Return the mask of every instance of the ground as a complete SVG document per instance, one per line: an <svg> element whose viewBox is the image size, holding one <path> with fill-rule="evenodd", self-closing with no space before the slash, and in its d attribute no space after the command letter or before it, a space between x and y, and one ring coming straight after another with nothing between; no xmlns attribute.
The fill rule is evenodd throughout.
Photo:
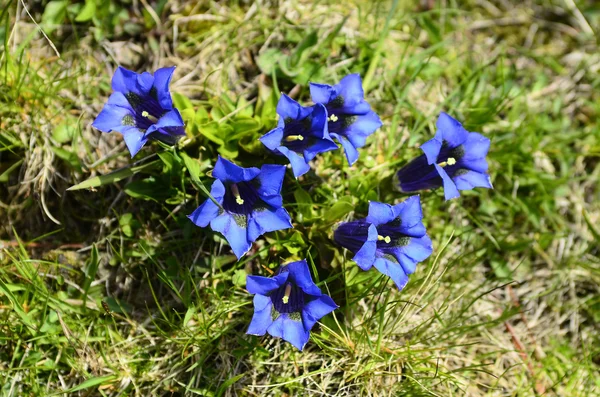
<svg viewBox="0 0 600 397"><path fill-rule="evenodd" d="M0 395L5 396L90 395L323 396L594 396L600 394L600 126L600 6L592 0L353 1L349 2L273 1L29 1L5 0L0 15L0 279ZM288 170L282 196L296 228L263 236L240 262L220 234L196 227L186 218L203 200L218 153L244 166L283 161L266 153L257 139L276 124L275 105L281 91L308 105L308 81L333 84L348 73L361 73L366 97L385 125L368 139L355 166L349 167L340 151L320 155L312 164L314 170L296 181ZM396 204L407 197L393 189L393 173L420 152L419 145L433 136L438 112L445 111L492 140L488 161L494 190L476 189L446 203L441 190L421 192L424 221L434 246L433 256L419 265L402 292L376 271L360 272L350 255L331 240L334 224L365 215L369 199ZM176 148L152 143L132 160L119 133L105 134L90 126L111 92L110 79L117 65L141 72L176 65L171 91L187 125L187 135ZM307 258L320 287L341 307L317 324L303 352L278 339L245 335L253 311L251 295L244 289L246 274L268 275L284 262ZM66 191L70 186L120 170L114 177L92 179L85 189Z"/></svg>

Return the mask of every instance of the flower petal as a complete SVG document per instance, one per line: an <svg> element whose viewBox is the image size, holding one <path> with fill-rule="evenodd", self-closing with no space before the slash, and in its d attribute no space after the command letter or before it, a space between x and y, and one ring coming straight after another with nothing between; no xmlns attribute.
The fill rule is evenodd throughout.
<svg viewBox="0 0 600 397"><path fill-rule="evenodd" d="M371 224L368 229L368 236L367 240L353 258L353 261L363 270L367 271L372 267L374 262L376 258L377 242L378 233L375 225Z"/></svg>
<svg viewBox="0 0 600 397"><path fill-rule="evenodd" d="M399 263L390 260L385 258L380 257L376 260L374 264L375 268L383 274L389 276L395 283L399 290L402 290L406 285L408 281L408 277Z"/></svg>
<svg viewBox="0 0 600 397"><path fill-rule="evenodd" d="M420 148L425 154L427 161L429 165L437 163L438 156L441 150L442 146L442 141L436 133L436 136L430 140L422 144Z"/></svg>
<svg viewBox="0 0 600 397"><path fill-rule="evenodd" d="M212 175L225 183L238 183L244 181L249 181L255 178L261 171L256 167L246 168L241 167L219 156L213 170Z"/></svg>
<svg viewBox="0 0 600 397"><path fill-rule="evenodd" d="M454 148L464 143L467 139L469 133L463 127L461 123L444 112L441 112L436 123L436 127L441 134L441 138L448 143L450 148Z"/></svg>
<svg viewBox="0 0 600 397"><path fill-rule="evenodd" d="M480 159L486 157L488 153L490 145L490 139L478 133L474 132L470 132L463 146L464 150L464 155L463 159L470 160Z"/></svg>
<svg viewBox="0 0 600 397"><path fill-rule="evenodd" d="M156 131L157 133L171 137L174 135L179 136L185 135L184 124L182 117L177 109L173 109L164 114L156 123L152 125L147 129L146 134L148 135Z"/></svg>
<svg viewBox="0 0 600 397"><path fill-rule="evenodd" d="M233 215L227 212L224 212L210 222L212 229L221 233L224 235L236 256L239 260L251 247L251 242L248 241L246 227L247 220L245 216L239 215Z"/></svg>
<svg viewBox="0 0 600 397"><path fill-rule="evenodd" d="M346 114L366 114L370 109L369 104L364 99L364 92L361 79L359 74L349 74L340 80L340 82L334 87L339 96L343 98L343 104L340 108L340 111Z"/></svg>
<svg viewBox="0 0 600 397"><path fill-rule="evenodd" d="M273 151L277 150L281 145L284 130L280 126L267 133L258 139L268 148Z"/></svg>
<svg viewBox="0 0 600 397"><path fill-rule="evenodd" d="M202 204L191 214L187 216L193 223L200 227L205 227L215 218L219 215L220 208L209 198ZM225 188L220 180L215 180L211 188L211 194L216 201L222 204L224 193L225 195Z"/></svg>
<svg viewBox="0 0 600 397"><path fill-rule="evenodd" d="M278 288L286 282L289 276L289 272L281 272L273 277L269 277L255 276L251 275L247 276L246 287L249 293L253 294L264 295L268 295L272 291Z"/></svg>
<svg viewBox="0 0 600 397"><path fill-rule="evenodd" d="M460 195L456 186L452 179L450 178L444 169L437 164L433 164L441 177L443 181L445 200L449 200L453 198L459 197Z"/></svg>
<svg viewBox="0 0 600 397"><path fill-rule="evenodd" d="M109 98L107 102L92 124L92 126L104 132L121 131L132 126L127 124L123 124L123 120L126 116L130 116L132 121L135 118L134 111L123 94L119 92L114 92Z"/></svg>
<svg viewBox="0 0 600 397"><path fill-rule="evenodd" d="M260 336L264 335L269 327L273 322L271 311L272 311L272 303L270 298L266 296L262 295L255 295L253 301L255 310L251 322L247 331L247 334Z"/></svg>
<svg viewBox="0 0 600 397"><path fill-rule="evenodd" d="M326 315L330 313L339 307L332 299L332 298L326 295L323 295L318 298L307 303L304 307L302 314L302 320L304 328L307 332L310 331L316 322Z"/></svg>
<svg viewBox="0 0 600 397"><path fill-rule="evenodd" d="M459 175L455 175L452 179L456 185L459 190L468 190L472 189L476 187L480 187L492 189L493 187L489 175L484 173L468 170L469 171L459 173Z"/></svg>
<svg viewBox="0 0 600 397"><path fill-rule="evenodd" d="M313 83L309 83L311 98L314 103L319 103L325 105L335 98L336 94L334 87L326 84Z"/></svg>
<svg viewBox="0 0 600 397"><path fill-rule="evenodd" d="M357 160L359 156L358 152L354 145L344 136L333 133L332 132L331 136L339 141L345 151L345 155L350 166L354 164Z"/></svg>
<svg viewBox="0 0 600 397"><path fill-rule="evenodd" d="M278 151L286 157L287 157L290 162L294 176L297 178L306 173L310 170L310 166L303 156L283 146L278 147Z"/></svg>
<svg viewBox="0 0 600 397"><path fill-rule="evenodd" d="M173 107L172 99L169 90L169 85L175 70L175 66L171 67L161 68L154 73L154 81L153 86L156 90L158 102L163 109L168 110L172 109Z"/></svg>
<svg viewBox="0 0 600 397"><path fill-rule="evenodd" d="M307 342L308 342L310 333L306 331L303 326L302 321L291 320L286 313L282 314L268 327L267 332L272 336L281 338L290 343L301 351Z"/></svg>
<svg viewBox="0 0 600 397"><path fill-rule="evenodd" d="M370 111L363 115L355 116L356 118L353 122L344 129L344 133L356 148L363 147L366 143L366 138L372 134L383 125L378 115L374 111Z"/></svg>
<svg viewBox="0 0 600 397"><path fill-rule="evenodd" d="M385 224L395 219L396 217L392 206L388 204L374 201L370 201L369 204L368 216L366 217L366 221L375 225Z"/></svg>
<svg viewBox="0 0 600 397"><path fill-rule="evenodd" d="M259 184L257 191L262 200L268 204L277 207L281 207L283 203L282 202L281 191L286 169L283 165L266 164L261 167L260 172L257 178Z"/></svg>
<svg viewBox="0 0 600 397"><path fill-rule="evenodd" d="M123 135L124 139L129 150L132 158L136 155L145 144L147 140L144 135L144 132L140 130L135 127L127 127L120 131Z"/></svg>
<svg viewBox="0 0 600 397"><path fill-rule="evenodd" d="M403 269L406 274L412 274L416 269L416 265L429 257L432 252L432 240L425 234L422 238L411 238L408 245L398 247L394 247L391 251L396 259L398 260Z"/></svg>
<svg viewBox="0 0 600 397"><path fill-rule="evenodd" d="M248 240L254 242L257 238L265 233L285 229L292 228L291 219L287 211L283 208L279 208L275 209L271 208L260 208L251 213L248 218Z"/></svg>
<svg viewBox="0 0 600 397"><path fill-rule="evenodd" d="M422 222L423 215L420 200L420 196L416 195L410 197L404 201L394 206L393 209L396 216L401 219L399 230L405 235L413 237L421 237L427 232Z"/></svg>
<svg viewBox="0 0 600 397"><path fill-rule="evenodd" d="M312 111L310 107L304 108L297 102L285 94L282 93L277 105L276 111L279 116L285 121L287 118L291 118L293 120L299 120L304 118L308 116Z"/></svg>
<svg viewBox="0 0 600 397"><path fill-rule="evenodd" d="M290 274L290 278L307 294L315 296L321 296L322 294L321 290L316 285L313 280L306 260L302 260L300 261L292 262L286 265L285 265Z"/></svg>
<svg viewBox="0 0 600 397"><path fill-rule="evenodd" d="M123 67L119 66L113 75L111 84L113 91L119 92L123 94L127 94L128 92L132 92L138 94L138 95L142 94L139 90L137 83L137 78L138 74Z"/></svg>

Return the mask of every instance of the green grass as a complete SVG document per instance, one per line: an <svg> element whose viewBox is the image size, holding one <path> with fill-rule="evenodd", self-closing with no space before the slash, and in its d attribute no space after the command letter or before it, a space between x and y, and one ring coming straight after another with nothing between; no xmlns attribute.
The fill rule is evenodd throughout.
<svg viewBox="0 0 600 397"><path fill-rule="evenodd" d="M600 394L600 93L599 61L600 8L591 1L392 1L354 1L351 6L326 1L222 2L99 2L93 17L83 13L83 2L28 5L28 10L52 41L60 59L17 0L0 10L0 300L0 396L98 395L305 396L594 396ZM385 123L369 140L356 166L348 167L341 151L318 156L313 172L296 181L287 173L283 198L296 229L266 234L239 263L223 239L209 230L196 228L185 216L206 198L202 188L213 180L207 175L219 153L245 166L276 160L265 153L256 139L275 124L274 106L281 90L308 104L308 80L333 84L349 72L362 73L368 99ZM424 220L434 244L434 254L419 266L402 292L375 271L362 272L330 238L334 223L365 215L369 199L393 203L405 198L392 189L392 174L419 152L418 145L433 136L436 116L442 109L493 140L488 160L495 189L465 192L460 199L444 202L441 191L422 192ZM89 125L110 93L110 76L117 64L141 71L176 64L172 90L187 123L188 137L177 150L151 144L131 161L119 134L103 134ZM341 307L319 323L303 353L277 339L244 335L252 314L252 297L244 289L246 273L266 275L282 263L307 257L321 286ZM129 167L99 187L67 191L73 184Z"/></svg>

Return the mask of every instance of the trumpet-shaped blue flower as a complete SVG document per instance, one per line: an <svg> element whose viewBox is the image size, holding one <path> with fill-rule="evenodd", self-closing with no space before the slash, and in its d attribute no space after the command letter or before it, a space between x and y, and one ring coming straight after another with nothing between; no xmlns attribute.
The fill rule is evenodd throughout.
<svg viewBox="0 0 600 397"><path fill-rule="evenodd" d="M432 243L422 222L422 213L419 196L412 196L403 202L393 206L388 204L376 202L370 202L368 216L364 219L340 224L334 232L334 239L338 244L354 253L353 259L362 270L368 270L373 266L379 271L392 279L401 291L408 281L408 275L414 272L417 264L429 257L432 252Z"/></svg>
<svg viewBox="0 0 600 397"><path fill-rule="evenodd" d="M369 135L382 126L381 120L365 100L360 75L356 74L351 74L346 76L337 84L333 86L324 84L310 83L310 91L313 102L325 105L328 113L328 127L330 135L338 141L344 149L349 164L351 165L357 160L359 155L357 149L364 146Z"/></svg>
<svg viewBox="0 0 600 397"><path fill-rule="evenodd" d="M102 110L92 124L92 126L104 132L118 131L122 134L132 157L138 152L149 139L156 139L172 145L181 136L185 135L184 123L178 110L174 108L169 90L169 85L175 67L158 69L153 75L147 72L139 74L118 66L112 79L112 86L113 92Z"/></svg>
<svg viewBox="0 0 600 397"><path fill-rule="evenodd" d="M303 107L283 93L277 105L277 113L279 117L278 126L260 138L261 142L269 149L275 153L286 156L289 160L295 177L299 177L310 170L309 162L319 153L337 149L337 146L330 137L327 128L327 112L324 106L320 104L310 107Z"/></svg>
<svg viewBox="0 0 600 397"><path fill-rule="evenodd" d="M238 259L242 257L250 248L253 242L261 235L268 232L285 229L292 227L290 216L282 206L281 189L285 172L285 166L277 165L263 165L260 170L254 167L248 168L242 168L219 156L212 173L216 179L211 188L211 195L216 203L209 198L189 216L193 223L200 227L211 226L212 230L222 233L227 240Z"/></svg>
<svg viewBox="0 0 600 397"><path fill-rule="evenodd" d="M306 261L302 260L284 265L274 277L248 276L246 288L254 297L254 307L255 311L247 333L261 336L267 333L274 337L283 338L301 351L309 339L310 331L317 321L338 307L330 297L323 294L319 288L313 281Z"/></svg>
<svg viewBox="0 0 600 397"><path fill-rule="evenodd" d="M399 170L395 176L400 192L414 192L419 190L437 188L443 186L446 200L460 196L459 190L469 190L476 187L493 188L489 176L486 172L488 168L486 157L490 144L490 140L478 133L468 131L456 120L442 111L436 123L437 131L434 138L420 146L424 154L416 158Z"/></svg>

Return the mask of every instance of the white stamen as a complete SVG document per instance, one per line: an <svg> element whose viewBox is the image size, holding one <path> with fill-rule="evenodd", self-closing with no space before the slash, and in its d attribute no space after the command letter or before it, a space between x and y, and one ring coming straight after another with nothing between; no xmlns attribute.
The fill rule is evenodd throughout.
<svg viewBox="0 0 600 397"><path fill-rule="evenodd" d="M289 298L291 293L292 288L291 284L287 283L289 284L286 285L285 294L282 298L283 303L286 304L289 302Z"/></svg>
<svg viewBox="0 0 600 397"><path fill-rule="evenodd" d="M386 241L384 242L388 244L392 241L391 240L390 236L384 236L386 237L379 235L378 236L378 240L381 241Z"/></svg>
<svg viewBox="0 0 600 397"><path fill-rule="evenodd" d="M336 122L340 119L334 114L331 114L328 118L328 121Z"/></svg>
<svg viewBox="0 0 600 397"><path fill-rule="evenodd" d="M244 200L242 199L240 195L239 190L236 184L232 184L231 186L231 190L233 194L236 199L236 202L239 206L240 205L244 204Z"/></svg>
<svg viewBox="0 0 600 397"><path fill-rule="evenodd" d="M288 142L297 141L295 140L302 141L304 140L304 137L301 135L291 135L287 137L284 139Z"/></svg>

